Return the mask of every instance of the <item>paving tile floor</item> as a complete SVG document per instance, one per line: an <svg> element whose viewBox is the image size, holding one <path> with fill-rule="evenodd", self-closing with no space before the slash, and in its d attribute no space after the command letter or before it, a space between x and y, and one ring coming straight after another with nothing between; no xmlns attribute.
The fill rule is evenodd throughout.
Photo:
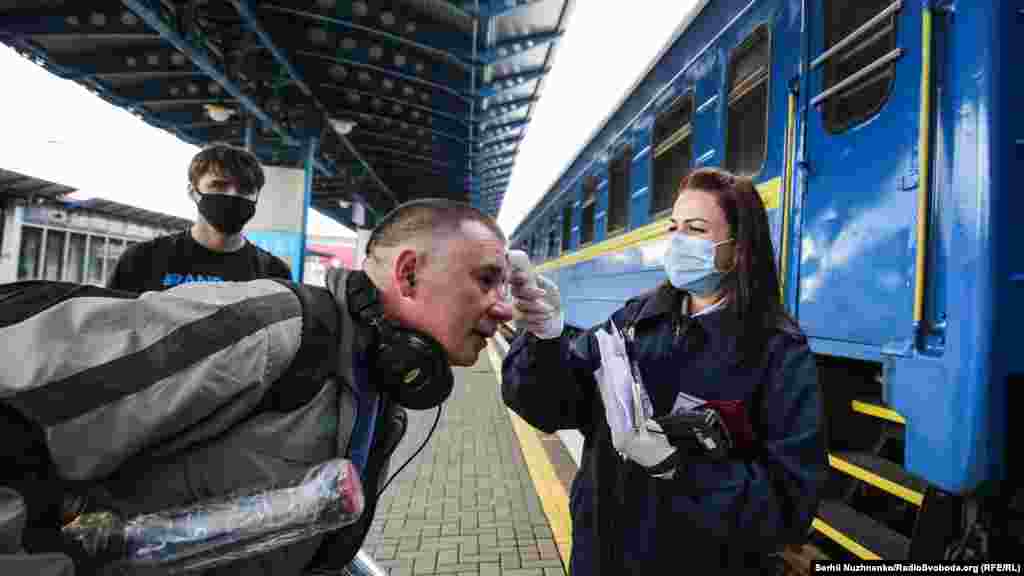
<svg viewBox="0 0 1024 576"><path fill-rule="evenodd" d="M533 485L507 410L499 397L498 380L485 349L474 367L455 369L456 385L449 400L443 405L440 421L426 446L391 483L380 502L364 548L392 576L454 575L459 576L566 576L547 518ZM393 456L390 476L419 448L434 421L436 410L409 412L409 430Z"/></svg>

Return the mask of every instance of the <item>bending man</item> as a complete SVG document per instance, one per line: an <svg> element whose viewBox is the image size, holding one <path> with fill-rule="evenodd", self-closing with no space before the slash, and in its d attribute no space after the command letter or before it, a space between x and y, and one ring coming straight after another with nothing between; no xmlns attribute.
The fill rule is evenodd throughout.
<svg viewBox="0 0 1024 576"><path fill-rule="evenodd" d="M217 574L300 574L312 565L342 567L356 554L372 518L377 488L386 477L389 453L401 435L401 408L422 409L438 406L449 395L453 381L450 366L471 366L500 322L512 319L511 306L501 299L506 274L505 237L492 219L467 205L447 200L421 200L398 207L381 222L368 243L365 271L332 270L323 289L277 279L180 285L165 291L137 294L57 282L16 283L0 286L0 335L7 344L0 351L0 395L6 443L0 456L1 484L19 491L28 505L29 523L22 543L29 554L59 550L59 526L87 509L111 510L123 518L185 505L245 489L257 489L295 481L314 465L336 457L349 458L361 473L368 505L356 526L328 536L330 546L320 537L215 570Z"/></svg>

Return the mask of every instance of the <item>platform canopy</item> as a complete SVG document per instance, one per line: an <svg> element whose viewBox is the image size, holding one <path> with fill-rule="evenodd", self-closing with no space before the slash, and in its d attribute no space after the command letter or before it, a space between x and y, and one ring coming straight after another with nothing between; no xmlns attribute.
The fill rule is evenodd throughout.
<svg viewBox="0 0 1024 576"><path fill-rule="evenodd" d="M0 0L0 40L58 75L75 81L112 103L196 146L220 140L251 148L267 166L305 167L309 151L314 149L311 205L349 226L354 205L363 205L360 214L381 215L398 203L422 196L445 196L470 202L497 216L518 150L552 64L557 42L565 30L574 0L271 0Z"/></svg>

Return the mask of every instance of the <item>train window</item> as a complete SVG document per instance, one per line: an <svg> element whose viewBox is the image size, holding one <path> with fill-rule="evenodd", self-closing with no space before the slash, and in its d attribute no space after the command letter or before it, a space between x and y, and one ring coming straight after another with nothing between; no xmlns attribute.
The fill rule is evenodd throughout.
<svg viewBox="0 0 1024 576"><path fill-rule="evenodd" d="M583 245L590 243L594 237L594 222L596 203L596 195L597 179L593 176L585 178L583 187L584 199L582 205L582 215L580 229L580 244Z"/></svg>
<svg viewBox="0 0 1024 576"><path fill-rule="evenodd" d="M728 115L725 168L733 173L752 176L760 172L767 153L768 87L770 60L770 39L767 26L763 25L753 31L730 55Z"/></svg>
<svg viewBox="0 0 1024 576"><path fill-rule="evenodd" d="M571 234L571 227L573 211L573 206L571 202L563 209L562 226L562 238L561 242L562 246L562 252L568 252L570 248Z"/></svg>
<svg viewBox="0 0 1024 576"><path fill-rule="evenodd" d="M665 112L658 115L654 124L653 190L650 211L652 215L671 209L677 191L682 180L689 172L692 159L692 135L693 91L680 96Z"/></svg>
<svg viewBox="0 0 1024 576"><path fill-rule="evenodd" d="M632 159L632 147L628 145L622 148L619 153L612 161L609 168L609 200L607 228L609 234L624 230L628 224L630 163Z"/></svg>
<svg viewBox="0 0 1024 576"><path fill-rule="evenodd" d="M552 223L551 228L548 234L548 257L551 258L559 255L559 248L557 238L557 223Z"/></svg>
<svg viewBox="0 0 1024 576"><path fill-rule="evenodd" d="M895 74L895 59L890 57L896 49L895 11L875 22L868 30L859 29L891 6L893 0L832 0L825 2L824 19L825 53L842 43L842 47L824 60L823 94L856 74L861 75L858 79L845 85L824 99L822 106L825 128L831 133L839 133L877 113L884 104L891 90Z"/></svg>

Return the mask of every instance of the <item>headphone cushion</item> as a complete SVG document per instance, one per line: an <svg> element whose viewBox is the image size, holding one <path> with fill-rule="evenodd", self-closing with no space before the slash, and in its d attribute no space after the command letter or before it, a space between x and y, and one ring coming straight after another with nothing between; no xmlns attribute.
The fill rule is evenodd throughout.
<svg viewBox="0 0 1024 576"><path fill-rule="evenodd" d="M428 335L399 327L391 326L390 338L384 339L380 344L377 355L377 370L382 374L387 374L388 379L394 383L393 392L396 402L404 407L415 410L424 410L433 408L445 401L449 397L454 386L454 376L447 360L447 355L440 343Z"/></svg>

